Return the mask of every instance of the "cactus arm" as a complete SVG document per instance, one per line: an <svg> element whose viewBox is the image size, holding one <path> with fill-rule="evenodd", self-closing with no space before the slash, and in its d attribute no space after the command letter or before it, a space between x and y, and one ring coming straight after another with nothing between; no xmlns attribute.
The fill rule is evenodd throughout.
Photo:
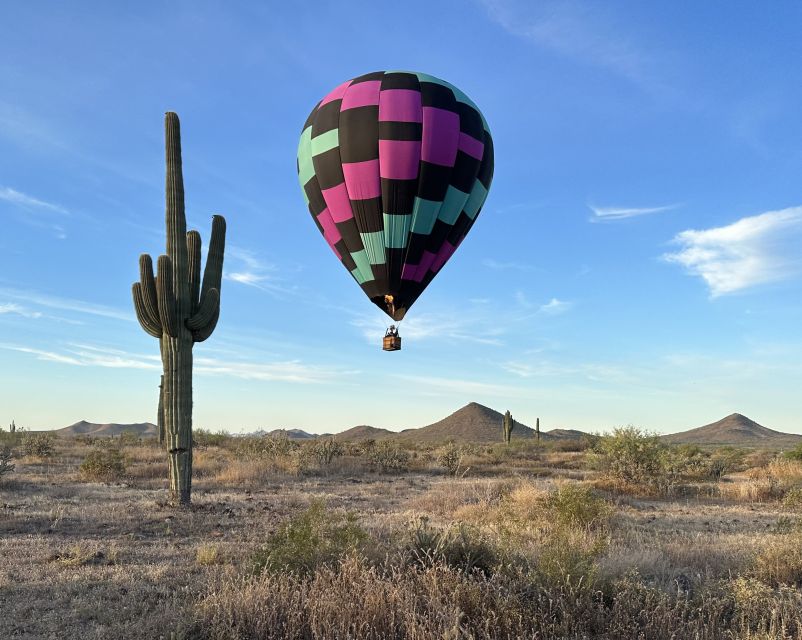
<svg viewBox="0 0 802 640"><path fill-rule="evenodd" d="M186 327L192 331L199 330L207 326L215 318L219 315L219 310L220 298L218 289L211 289L203 299L198 311L186 321Z"/></svg>
<svg viewBox="0 0 802 640"><path fill-rule="evenodd" d="M192 230L186 233L186 239L188 255L189 300L189 306L185 311L190 315L197 314L200 304L201 248L202 243L200 234L196 230Z"/></svg>
<svg viewBox="0 0 802 640"><path fill-rule="evenodd" d="M172 262L172 285L177 317L186 317L191 313L189 297L189 287L187 251L187 240L181 153L180 128L178 116L172 112L167 112L165 117L166 165L166 222L167 240L166 244L167 254Z"/></svg>
<svg viewBox="0 0 802 640"><path fill-rule="evenodd" d="M140 278L142 298L145 307L154 322L158 322L159 317L156 288L151 256L147 254L142 254L139 261L140 269Z"/></svg>
<svg viewBox="0 0 802 640"><path fill-rule="evenodd" d="M192 332L193 342L197 343L202 342L209 338L213 332L219 319L219 313L220 307L219 303L215 306L214 313L207 324L201 328Z"/></svg>
<svg viewBox="0 0 802 640"><path fill-rule="evenodd" d="M225 217L218 215L213 215L212 228L206 266L204 272L201 299L206 296L211 289L217 289L219 295L222 281L226 226Z"/></svg>
<svg viewBox="0 0 802 640"><path fill-rule="evenodd" d="M156 283L159 313L162 327L164 333L171 337L178 337L179 333L178 311L178 307L174 292L173 280L174 280L173 266L169 256L163 255L158 257L157 266L158 275Z"/></svg>
<svg viewBox="0 0 802 640"><path fill-rule="evenodd" d="M152 317L144 301L141 285L141 283L134 283L132 287L132 291L135 310L138 321L144 330L150 335L154 337L160 338L162 334L162 329L160 321L156 318Z"/></svg>

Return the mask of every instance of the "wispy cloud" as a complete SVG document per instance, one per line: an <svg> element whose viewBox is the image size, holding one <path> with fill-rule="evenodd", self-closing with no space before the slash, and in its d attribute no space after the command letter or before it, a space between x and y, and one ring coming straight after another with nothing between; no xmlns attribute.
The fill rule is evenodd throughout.
<svg viewBox="0 0 802 640"><path fill-rule="evenodd" d="M545 360L523 362L519 361L507 361L500 366L506 371L522 378L534 378L538 377L582 379L596 383L613 383L618 384L632 381L633 375L620 367L601 363L585 363L571 364L557 363Z"/></svg>
<svg viewBox="0 0 802 640"><path fill-rule="evenodd" d="M547 315L552 316L561 314L571 309L573 305L573 302L563 300L553 297L547 302L542 304L537 304L531 301L523 291L519 290L515 294L515 300L519 307L530 312L526 314L525 318L530 318L536 315Z"/></svg>
<svg viewBox="0 0 802 640"><path fill-rule="evenodd" d="M533 265L516 262L500 262L490 258L482 259L482 265L493 270L501 271L510 270L515 270L525 272L530 272L536 269Z"/></svg>
<svg viewBox="0 0 802 640"><path fill-rule="evenodd" d="M0 295L13 299L44 307L121 320L134 321L134 315L111 307L84 301L54 296L34 291L28 291L9 288L0 288Z"/></svg>
<svg viewBox="0 0 802 640"><path fill-rule="evenodd" d="M0 305L0 315L18 315L27 318L36 319L42 317L43 314L40 312L32 311L16 303L4 303Z"/></svg>
<svg viewBox="0 0 802 640"><path fill-rule="evenodd" d="M541 2L533 3L522 0L478 0L491 19L512 35L525 39L540 47L584 63L605 69L652 91L664 92L666 88L660 81L655 68L657 64L653 55L633 43L630 33L621 29L605 4L582 4L574 2Z"/></svg>
<svg viewBox="0 0 802 640"><path fill-rule="evenodd" d="M475 379L461 379L449 377L408 375L400 374L394 377L418 387L421 395L453 397L456 393L469 397L497 397L510 398L531 396L531 390L506 384L498 384L479 381Z"/></svg>
<svg viewBox="0 0 802 640"><path fill-rule="evenodd" d="M663 206L634 208L635 207L598 207L589 204L588 206L595 215L589 219L592 222L605 222L618 220L658 213L671 210L678 208L681 204L677 203Z"/></svg>
<svg viewBox="0 0 802 640"><path fill-rule="evenodd" d="M0 200L29 209L41 209L67 215L68 211L60 205L42 200L8 187L0 187Z"/></svg>
<svg viewBox="0 0 802 640"><path fill-rule="evenodd" d="M279 273L279 269L275 264L264 261L254 251L234 246L227 249L227 260L235 265L233 270L224 272L224 279L241 284L254 287L273 294L291 294L297 292L297 287L293 285L287 285Z"/></svg>
<svg viewBox="0 0 802 640"><path fill-rule="evenodd" d="M707 284L713 297L744 290L758 285L787 279L799 273L802 262L800 258L799 243L802 238L802 205L743 218L729 225L703 230L686 230L676 235L672 242L681 246L679 251L662 255L663 260L683 266L689 274L701 277Z"/></svg>
<svg viewBox="0 0 802 640"><path fill-rule="evenodd" d="M435 312L416 314L403 322L400 328L404 340L409 341L441 340L467 342L492 346L500 346L504 343L502 339L505 329L492 321L492 317L482 309L486 305L476 305L481 310L468 313L457 313ZM368 342L375 343L384 333L388 321L377 315L355 317L350 324L359 329Z"/></svg>
<svg viewBox="0 0 802 640"><path fill-rule="evenodd" d="M320 384L342 380L344 376L355 375L360 371L339 367L305 363L297 359L293 360L259 361L199 357L194 359L194 371L198 375L224 376L250 380L279 381L302 384ZM66 345L59 350L45 349L16 344L0 343L0 349L29 354L39 360L75 366L123 369L161 370L162 366L159 356L133 353L107 346L82 344L75 343Z"/></svg>
<svg viewBox="0 0 802 640"><path fill-rule="evenodd" d="M539 309L540 313L547 315L559 315L571 309L574 303L568 301L552 298L549 302L540 306Z"/></svg>

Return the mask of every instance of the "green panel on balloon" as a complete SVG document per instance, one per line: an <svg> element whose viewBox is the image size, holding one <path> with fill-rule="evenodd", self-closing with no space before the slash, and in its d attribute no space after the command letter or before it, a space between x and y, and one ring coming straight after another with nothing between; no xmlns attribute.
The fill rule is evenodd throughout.
<svg viewBox="0 0 802 640"><path fill-rule="evenodd" d="M386 263L384 239L384 231L380 231L369 233L361 233L360 235L370 264L374 265Z"/></svg>

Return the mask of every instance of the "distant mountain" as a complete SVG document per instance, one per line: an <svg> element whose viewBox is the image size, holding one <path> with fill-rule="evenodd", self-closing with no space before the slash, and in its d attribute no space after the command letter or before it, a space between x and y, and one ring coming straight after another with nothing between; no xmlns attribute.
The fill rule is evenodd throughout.
<svg viewBox="0 0 802 640"><path fill-rule="evenodd" d="M494 443L502 441L502 425L503 415L497 411L483 405L472 402L442 420L422 428L405 430L398 434L397 438L401 440L415 440L425 442L441 442L450 440L483 443ZM529 439L534 438L535 433L533 429L517 421L512 435L512 439Z"/></svg>
<svg viewBox="0 0 802 640"><path fill-rule="evenodd" d="M82 420L72 425L59 429L53 430L52 433L59 435L68 436L85 435L105 437L112 436L118 436L124 432L132 432L142 437L155 437L157 434L157 425L148 422L129 424L110 423L104 424L92 423Z"/></svg>
<svg viewBox="0 0 802 640"><path fill-rule="evenodd" d="M384 438L390 436L397 435L396 433L386 429L373 427L366 425L359 425L333 435L338 440L344 440L355 441Z"/></svg>
<svg viewBox="0 0 802 640"><path fill-rule="evenodd" d="M802 435L783 433L763 426L743 415L738 413L734 413L716 422L683 432L663 436L664 440L673 444L728 445L779 448L792 447L802 442Z"/></svg>

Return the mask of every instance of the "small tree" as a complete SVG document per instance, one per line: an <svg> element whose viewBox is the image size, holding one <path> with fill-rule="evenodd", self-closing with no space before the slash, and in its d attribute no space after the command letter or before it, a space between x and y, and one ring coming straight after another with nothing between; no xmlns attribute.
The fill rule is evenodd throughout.
<svg viewBox="0 0 802 640"><path fill-rule="evenodd" d="M515 422L509 410L507 410L504 415L503 420L503 435L505 443L509 445L511 441L511 435L513 431L515 426Z"/></svg>

